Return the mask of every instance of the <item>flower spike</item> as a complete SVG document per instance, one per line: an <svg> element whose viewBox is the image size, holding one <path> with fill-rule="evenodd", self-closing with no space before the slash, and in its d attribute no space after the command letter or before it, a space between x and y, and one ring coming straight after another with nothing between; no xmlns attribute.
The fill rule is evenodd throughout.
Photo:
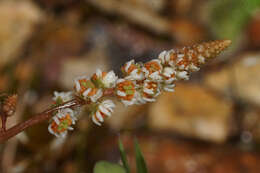
<svg viewBox="0 0 260 173"><path fill-rule="evenodd" d="M121 69L124 76L119 79L113 71L108 72L104 72L99 69L98 68L91 78L84 76L76 78L74 85L75 93L69 92L54 93L53 101L54 100L56 104L61 104L74 98L74 94L87 101L86 103L90 104L91 114L92 121L97 125L101 126L106 117L111 117L115 104L110 100L104 100L104 97L109 95L109 93L117 97L126 106L137 104L143 104L149 102L154 102L161 92L161 91L174 92L175 82L179 80L188 80L190 76L190 73L198 71L202 65L219 54L232 43L230 40L220 40L216 41L208 42L167 51L162 51L157 58L145 63L136 63L133 59L124 64ZM58 137L65 137L68 130L73 130L72 125L76 122L75 113L75 108L62 109L56 112L48 128L51 133Z"/></svg>
<svg viewBox="0 0 260 173"><path fill-rule="evenodd" d="M159 59L164 66L171 66L180 70L183 70L191 72L198 71L200 66L200 65L205 64L207 60L214 58L221 52L231 44L231 40L218 40L216 41L208 42L195 45L191 46L184 47L180 49L175 49L168 51L163 51L163 52L159 54Z"/></svg>

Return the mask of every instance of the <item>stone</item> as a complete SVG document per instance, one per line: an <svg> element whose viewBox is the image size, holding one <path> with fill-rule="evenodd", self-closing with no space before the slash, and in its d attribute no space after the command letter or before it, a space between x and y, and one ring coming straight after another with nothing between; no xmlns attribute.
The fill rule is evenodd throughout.
<svg viewBox="0 0 260 173"><path fill-rule="evenodd" d="M230 80L232 76L233 72L228 70L229 69L223 68L221 70L210 72L207 74L205 76L203 80L204 80L205 86L216 91L220 93L224 93L226 95L231 96L231 91L233 86L232 85L232 81Z"/></svg>
<svg viewBox="0 0 260 173"><path fill-rule="evenodd" d="M209 141L218 142L224 142L227 138L230 132L230 128L229 122L232 116L232 103L227 100L223 98L218 97L211 92L202 87L198 84L185 84L178 84L174 93L165 93L160 96L157 101L150 107L149 114L149 125L151 129L158 130L168 131L176 133L189 137L196 138Z"/></svg>
<svg viewBox="0 0 260 173"><path fill-rule="evenodd" d="M260 53L248 53L241 56L238 61L231 65L225 67L218 71L211 72L205 76L204 82L206 86L219 92L222 94L228 95L239 99L243 102L246 102L257 105L260 105L260 75L259 77L260 69Z"/></svg>
<svg viewBox="0 0 260 173"><path fill-rule="evenodd" d="M241 122L242 127L242 131L240 137L241 135L241 141L246 144L250 143L254 142L252 141L259 142L260 140L260 110L259 108L251 107L249 108L247 108L243 114L242 118L242 124Z"/></svg>
<svg viewBox="0 0 260 173"><path fill-rule="evenodd" d="M40 23L43 18L43 14L40 10L35 4L30 1L1 1L0 4L0 67L5 65L10 62L14 61L20 54L24 44L28 41L34 30L36 25Z"/></svg>
<svg viewBox="0 0 260 173"><path fill-rule="evenodd" d="M168 33L169 29L169 20L166 19L159 15L153 11L148 9L141 6L135 5L127 1L109 0L104 1L100 0L89 0L88 3L98 8L104 12L125 17L126 19L150 30L155 33L159 34L163 34Z"/></svg>

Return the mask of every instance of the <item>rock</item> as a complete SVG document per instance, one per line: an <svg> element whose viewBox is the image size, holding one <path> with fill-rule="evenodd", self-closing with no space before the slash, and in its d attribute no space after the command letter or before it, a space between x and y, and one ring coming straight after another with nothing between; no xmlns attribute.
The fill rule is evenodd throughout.
<svg viewBox="0 0 260 173"><path fill-rule="evenodd" d="M187 136L215 142L224 142L229 134L230 128L229 122L231 118L232 112L232 103L224 99L218 97L204 88L197 84L178 84L176 88L174 93L166 93L162 94L154 104L150 107L149 114L149 125L152 129L159 130L165 130L175 132Z"/></svg>
<svg viewBox="0 0 260 173"><path fill-rule="evenodd" d="M24 44L31 36L36 24L40 22L43 17L43 15L39 8L35 4L30 1L1 1L0 4L0 67L14 60L21 52L22 48Z"/></svg>
<svg viewBox="0 0 260 173"><path fill-rule="evenodd" d="M54 62L53 59L57 60L65 58L71 56L78 55L84 49L85 33L86 29L76 24L73 24L63 18L59 20L59 19L47 16L49 17L45 20L44 24L34 37L32 41L34 43L30 46L32 57L33 57L42 63L48 60L47 64Z"/></svg>
<svg viewBox="0 0 260 173"><path fill-rule="evenodd" d="M100 0L89 0L87 2L99 9L103 12L105 12L110 14L122 16L126 18L130 21L135 23L146 28L147 28L157 34L167 34L169 30L169 21L166 19L160 16L156 13L150 9L144 8L141 6L135 5L132 3L127 2L129 1L108 0L104 1Z"/></svg>
<svg viewBox="0 0 260 173"><path fill-rule="evenodd" d="M235 64L233 68L234 72L234 77L235 79L234 84L236 88L234 93L243 99L250 101L252 103L260 105L260 75L259 77L260 69L260 54L248 54L243 57L239 62Z"/></svg>
<svg viewBox="0 0 260 173"><path fill-rule="evenodd" d="M234 97L239 99L244 102L248 102L253 104L260 105L260 75L259 77L260 69L260 53L249 53L244 55L236 62L232 65L223 68L219 71L210 73L205 77L205 85L222 93L223 94L230 95Z"/></svg>
<svg viewBox="0 0 260 173"><path fill-rule="evenodd" d="M245 111L243 116L242 119L242 124L241 141L244 143L250 143L254 141L256 142L260 142L260 112L259 108L254 108L250 107Z"/></svg>
<svg viewBox="0 0 260 173"><path fill-rule="evenodd" d="M233 72L225 68L221 68L223 69L217 71L211 72L205 75L204 79L206 87L208 87L215 90L216 91L222 93L226 93L224 94L230 96L233 94L229 91L232 91L232 81L230 79L232 78Z"/></svg>
<svg viewBox="0 0 260 173"><path fill-rule="evenodd" d="M60 73L62 64L70 58L81 58L83 53L85 53L84 44L85 39L84 34L84 28L76 24L68 23L63 17L60 21L56 18L51 17L47 17L44 23L42 26L33 37L30 44L29 49L30 50L29 57L34 62L34 66L37 66L37 71L41 76L41 80L43 83L42 87L49 88L57 86L57 82L59 78Z"/></svg>

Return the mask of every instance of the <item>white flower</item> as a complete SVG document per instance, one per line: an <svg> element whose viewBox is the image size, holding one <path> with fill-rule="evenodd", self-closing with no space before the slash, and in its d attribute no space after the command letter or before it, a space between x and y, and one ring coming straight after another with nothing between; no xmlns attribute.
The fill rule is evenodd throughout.
<svg viewBox="0 0 260 173"><path fill-rule="evenodd" d="M168 51L163 51L159 54L158 58L160 61L162 65L169 65L173 67L175 66L175 62L172 60L171 59L171 55L175 53L175 49L174 51L173 49Z"/></svg>
<svg viewBox="0 0 260 173"><path fill-rule="evenodd" d="M126 79L131 80L142 80L144 79L144 75L141 69L141 65L140 64L136 64L134 60L131 60L129 61L124 65L122 70L124 70L122 71L128 75L124 78Z"/></svg>
<svg viewBox="0 0 260 173"><path fill-rule="evenodd" d="M106 100L102 102L97 106L97 110L92 114L92 120L96 125L101 126L101 123L104 122L104 118L107 116L108 117L110 117L113 112L113 107L114 109L115 105L112 100Z"/></svg>
<svg viewBox="0 0 260 173"><path fill-rule="evenodd" d="M170 84L174 81L176 80L176 70L171 67L165 67L163 70L162 75L164 78L164 83L169 84Z"/></svg>
<svg viewBox="0 0 260 173"><path fill-rule="evenodd" d="M93 82L88 78L84 76L80 77L78 77L75 81L75 87L77 94L85 99L89 99L93 102L96 102L103 94L103 90L101 88L97 88Z"/></svg>
<svg viewBox="0 0 260 173"><path fill-rule="evenodd" d="M156 82L148 80L145 80L143 86L142 95L142 99L148 102L154 102L156 97L160 94L160 84Z"/></svg>
<svg viewBox="0 0 260 173"><path fill-rule="evenodd" d="M136 90L134 96L131 100L125 100L121 99L122 103L126 106L130 106L136 104L138 104L138 99L137 101L136 97L138 93Z"/></svg>
<svg viewBox="0 0 260 173"><path fill-rule="evenodd" d="M134 81L122 79L118 79L117 82L116 90L116 95L122 102L125 106L127 106L132 105L136 103L136 101L135 97L136 91L135 86L136 88L136 83Z"/></svg>
<svg viewBox="0 0 260 173"><path fill-rule="evenodd" d="M166 56L168 52L165 50L163 51L159 54L158 58L161 62L161 64L166 64Z"/></svg>
<svg viewBox="0 0 260 173"><path fill-rule="evenodd" d="M204 64L205 63L205 59L200 53L198 56L198 61L200 64Z"/></svg>
<svg viewBox="0 0 260 173"><path fill-rule="evenodd" d="M74 116L74 112L73 110L69 108L65 108L58 111L54 117L53 115L52 121L48 127L48 130L49 132L57 137L66 137L68 129L69 130L73 130L73 127L70 127L76 123L74 122L78 119Z"/></svg>
<svg viewBox="0 0 260 173"><path fill-rule="evenodd" d="M60 99L61 99L62 102L66 102L73 99L74 97L73 96L73 92L60 92L54 91L54 95L53 100L56 101Z"/></svg>
<svg viewBox="0 0 260 173"><path fill-rule="evenodd" d="M162 79L161 73L162 71L162 66L160 60L156 59L152 60L144 64L144 68L143 66L142 70L144 73L146 78L154 81L161 81Z"/></svg>
<svg viewBox="0 0 260 173"><path fill-rule="evenodd" d="M193 72L195 72L200 70L200 68L196 66L192 63L188 66L188 69Z"/></svg>
<svg viewBox="0 0 260 173"><path fill-rule="evenodd" d="M111 72L108 72L105 76L102 81L103 81L104 85L106 88L110 88L114 87L118 78L115 74L114 71L109 71Z"/></svg>
<svg viewBox="0 0 260 173"><path fill-rule="evenodd" d="M129 71L131 66L135 64L135 61L133 60L131 60L127 62L123 68L124 70L124 72L129 73L131 72Z"/></svg>
<svg viewBox="0 0 260 173"><path fill-rule="evenodd" d="M86 76L80 76L75 79L74 80L74 81L76 92L81 92L81 86L82 88L80 81L87 81L90 79Z"/></svg>
<svg viewBox="0 0 260 173"><path fill-rule="evenodd" d="M174 92L174 90L175 84L164 84L163 86L163 90L166 91L170 92Z"/></svg>
<svg viewBox="0 0 260 173"><path fill-rule="evenodd" d="M94 95L89 96L92 102L96 102L99 98L101 98L103 94L103 90L102 89L98 89Z"/></svg>
<svg viewBox="0 0 260 173"><path fill-rule="evenodd" d="M99 69L97 69L95 75L94 73L92 77L91 78L91 79L95 84L98 88L113 88L115 85L118 78L113 71L111 71L107 73L108 72L103 72Z"/></svg>
<svg viewBox="0 0 260 173"><path fill-rule="evenodd" d="M141 104L145 104L147 101L144 100L141 93L138 91L137 91L135 95L135 100L134 104L141 105Z"/></svg>
<svg viewBox="0 0 260 173"><path fill-rule="evenodd" d="M187 71L178 71L176 74L176 76L178 79L185 80L189 80L189 76Z"/></svg>

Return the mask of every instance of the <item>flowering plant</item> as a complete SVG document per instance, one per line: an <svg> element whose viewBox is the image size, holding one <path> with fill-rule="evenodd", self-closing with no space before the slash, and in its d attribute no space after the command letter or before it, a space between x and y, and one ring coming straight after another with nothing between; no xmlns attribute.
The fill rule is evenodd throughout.
<svg viewBox="0 0 260 173"><path fill-rule="evenodd" d="M36 116L7 130L5 128L5 118L10 115L10 112L6 107L11 104L7 100L3 102L1 113L3 126L2 131L0 134L0 142L1 142L13 136L27 128L44 120L51 118L48 128L49 132L57 137L65 137L69 130L73 130L73 126L77 120L77 116L82 106L88 104L90 109L90 115L93 122L97 125L101 126L105 119L112 115L115 104L106 96L114 96L122 102L126 106L143 104L155 101L162 91L174 92L175 82L179 80L188 80L191 72L195 72L199 70L201 65L206 63L206 61L215 57L232 43L230 40L219 40L171 50L167 51L162 51L156 59L143 63L136 63L133 59L122 66L123 77L119 78L113 71L108 72L104 72L99 69L90 77L86 76L77 77L74 81L74 91L64 92L54 92L53 102L54 101L52 108L43 112Z"/></svg>
<svg viewBox="0 0 260 173"><path fill-rule="evenodd" d="M92 120L95 124L100 126L104 121L106 117L111 117L115 105L112 100L107 99L104 94L104 90L111 89L114 95L126 106L137 104L144 104L148 102L154 102L159 94L163 91L174 92L175 81L180 80L188 80L191 72L198 71L201 65L205 63L207 59L213 58L230 44L230 40L226 40L222 41L215 41L178 49L168 51L164 51L160 53L157 59L154 59L145 63L135 63L134 59L124 64L121 69L123 73L123 77L119 79L113 71L108 72L104 72L99 69L90 77L82 76L77 78L74 83L75 90L73 95L71 92L65 93L55 93L54 101L57 102L58 98L62 103L74 97L79 97L87 102L90 107ZM65 136L68 130L74 129L71 127L76 121L74 110L69 108L65 108L55 113L49 126L49 131L56 136Z"/></svg>

